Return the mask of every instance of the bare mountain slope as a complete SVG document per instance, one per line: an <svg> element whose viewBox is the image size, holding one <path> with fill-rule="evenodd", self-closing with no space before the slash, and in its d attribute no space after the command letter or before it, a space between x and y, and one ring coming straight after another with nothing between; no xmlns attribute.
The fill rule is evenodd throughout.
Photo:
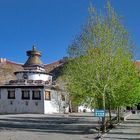
<svg viewBox="0 0 140 140"><path fill-rule="evenodd" d="M21 64L14 63L6 60L5 62L0 63L0 84L3 84L10 80L12 80L16 78L14 74L14 72L18 70L22 70L23 69Z"/></svg>

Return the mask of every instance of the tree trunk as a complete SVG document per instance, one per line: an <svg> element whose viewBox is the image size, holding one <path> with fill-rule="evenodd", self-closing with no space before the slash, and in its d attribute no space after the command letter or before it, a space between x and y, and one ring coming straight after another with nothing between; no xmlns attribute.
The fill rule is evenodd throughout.
<svg viewBox="0 0 140 140"><path fill-rule="evenodd" d="M72 105L70 100L69 103L69 113L72 113Z"/></svg>
<svg viewBox="0 0 140 140"><path fill-rule="evenodd" d="M102 117L102 133L105 133L106 131L106 122L105 121L106 117Z"/></svg>
<svg viewBox="0 0 140 140"><path fill-rule="evenodd" d="M118 106L117 111L117 120L119 124L120 122L120 108Z"/></svg>
<svg viewBox="0 0 140 140"><path fill-rule="evenodd" d="M106 116L102 117L102 132L105 133L106 131ZM103 109L105 112L105 94L103 94Z"/></svg>
<svg viewBox="0 0 140 140"><path fill-rule="evenodd" d="M110 125L112 125L112 121L111 110L111 106L110 104L108 109L109 113L109 119Z"/></svg>

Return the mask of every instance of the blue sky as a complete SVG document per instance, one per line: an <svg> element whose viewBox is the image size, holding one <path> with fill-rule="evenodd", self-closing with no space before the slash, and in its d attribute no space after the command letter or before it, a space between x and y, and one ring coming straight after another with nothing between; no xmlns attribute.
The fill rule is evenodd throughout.
<svg viewBox="0 0 140 140"><path fill-rule="evenodd" d="M82 25L86 22L88 11L89 0L0 0L0 57L5 58L9 60L21 63L25 62L27 58L25 52L31 49L33 44L36 45L38 50L42 51L42 58L41 58L44 63L50 63L58 60L67 55L66 51L68 46L72 41L75 37L81 30ZM131 35L137 46L137 59L140 59L140 0L111 0L111 4L116 10L119 15L124 17L124 24ZM98 9L103 8L104 0L93 0L93 5Z"/></svg>

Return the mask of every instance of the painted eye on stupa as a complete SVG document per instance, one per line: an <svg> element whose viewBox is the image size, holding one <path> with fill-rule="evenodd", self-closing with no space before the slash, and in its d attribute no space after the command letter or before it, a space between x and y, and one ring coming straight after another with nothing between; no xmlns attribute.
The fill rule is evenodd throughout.
<svg viewBox="0 0 140 140"><path fill-rule="evenodd" d="M24 72L23 77L24 79L28 79L28 75L25 73Z"/></svg>

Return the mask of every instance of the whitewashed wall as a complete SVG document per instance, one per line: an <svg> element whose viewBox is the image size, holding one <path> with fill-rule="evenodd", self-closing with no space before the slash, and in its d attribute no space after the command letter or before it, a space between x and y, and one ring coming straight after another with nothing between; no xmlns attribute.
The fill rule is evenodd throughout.
<svg viewBox="0 0 140 140"><path fill-rule="evenodd" d="M0 113L39 113L46 114L59 113L63 113L68 111L67 106L64 111L65 101L62 101L60 96L57 92L53 90L49 90L51 95L51 100L45 100L45 91L44 87L43 89L36 88L34 89L22 88L24 89L16 88L15 89L15 99L8 99L8 92L6 88L4 90L3 87L0 91L1 96L0 101ZM32 97L32 90L41 90L41 100L33 100ZM30 92L30 100L22 99L22 95L21 91L24 90L29 90ZM15 88L11 88L12 91ZM8 90L10 90L9 88ZM48 90L47 88L46 90Z"/></svg>
<svg viewBox="0 0 140 140"><path fill-rule="evenodd" d="M28 80L41 80L46 81L51 80L52 82L52 76L46 74L32 73L27 73L28 77ZM23 79L23 73L17 73L16 76L17 80Z"/></svg>
<svg viewBox="0 0 140 140"><path fill-rule="evenodd" d="M61 97L59 93L59 92L52 90L50 91L51 95L51 100L49 101L50 100L45 100L45 91L44 94L44 112L45 114L58 113L65 113L63 112L67 113L68 111L68 104L67 106L65 101L62 101ZM65 105L65 109L64 107Z"/></svg>
<svg viewBox="0 0 140 140"><path fill-rule="evenodd" d="M94 109L92 109L83 105L79 105L81 106L78 106L78 112L94 112Z"/></svg>
<svg viewBox="0 0 140 140"><path fill-rule="evenodd" d="M44 113L47 114L55 113L59 113L59 107L57 103L58 103L57 99L58 101L57 93L55 91L49 90L50 92L51 100L45 100L45 91L44 94Z"/></svg>
<svg viewBox="0 0 140 140"><path fill-rule="evenodd" d="M32 89L28 89L30 90L30 100L21 99L22 93L21 95L21 90L20 88L16 88L15 91L15 98L17 99L10 99L6 98L8 97L7 89L1 89L1 90L0 94L1 92L0 107L0 113L44 113L44 109L43 96L44 91L42 88L41 93L41 100L32 100ZM28 106L27 104L28 101ZM37 104L39 105L36 105Z"/></svg>

